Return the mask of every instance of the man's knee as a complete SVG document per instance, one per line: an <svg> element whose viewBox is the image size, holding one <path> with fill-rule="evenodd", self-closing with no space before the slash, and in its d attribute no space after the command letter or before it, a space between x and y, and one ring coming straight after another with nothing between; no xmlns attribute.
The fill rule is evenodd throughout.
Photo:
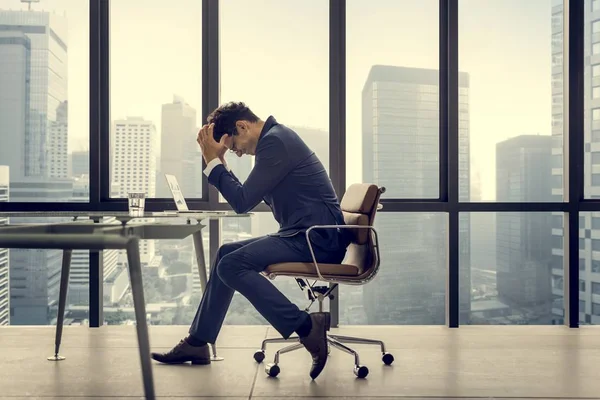
<svg viewBox="0 0 600 400"><path fill-rule="evenodd" d="M234 242L230 242L232 243L226 243L220 246L217 253L217 259L220 260L227 255L238 249L240 247Z"/></svg>
<svg viewBox="0 0 600 400"><path fill-rule="evenodd" d="M239 263L234 261L233 258L225 254L219 261L216 267L216 272L219 277L223 282L229 286L235 279L239 272Z"/></svg>

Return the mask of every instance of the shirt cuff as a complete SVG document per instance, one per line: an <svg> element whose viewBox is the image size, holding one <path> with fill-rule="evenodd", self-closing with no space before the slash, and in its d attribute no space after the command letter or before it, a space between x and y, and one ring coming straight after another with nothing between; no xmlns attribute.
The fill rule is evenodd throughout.
<svg viewBox="0 0 600 400"><path fill-rule="evenodd" d="M214 159L208 163L204 171L204 174L208 177L212 171L217 165L222 164L223 164L220 159L216 158ZM228 172L231 169L226 165L228 164L224 164L224 165Z"/></svg>

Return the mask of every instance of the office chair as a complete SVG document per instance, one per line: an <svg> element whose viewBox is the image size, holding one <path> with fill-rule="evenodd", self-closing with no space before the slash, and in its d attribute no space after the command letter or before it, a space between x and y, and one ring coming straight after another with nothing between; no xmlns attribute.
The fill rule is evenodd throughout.
<svg viewBox="0 0 600 400"><path fill-rule="evenodd" d="M381 194L385 192L385 188L370 184L353 184L347 190L342 198L341 205L346 225L320 225L311 227L305 232L314 263L279 263L268 266L262 274L273 280L278 276L290 276L295 277L302 291L306 290L310 303L306 309L307 313L316 300L319 305L319 311L323 312L323 303L326 298L334 299L332 293L339 284L362 285L372 280L377 273L380 265L380 254L377 232L373 226L376 213L381 207L379 201ZM339 229L350 229L353 236L342 264L318 264L309 238L310 231L317 229ZM355 361L354 372L357 377L364 378L369 374L368 368L360 364L358 353L343 343L380 345L383 363L390 366L394 360L392 354L386 352L385 345L382 341L337 335L326 333L329 345L354 356ZM265 365L265 373L274 378L280 373L279 360L280 355L304 347L295 336L288 339L276 338L263 340L261 348L254 354L254 358L259 364L264 360L266 345L270 343L297 342L276 352L273 363ZM318 281L331 283L327 286L315 286ZM311 286L308 282L309 279L316 279Z"/></svg>

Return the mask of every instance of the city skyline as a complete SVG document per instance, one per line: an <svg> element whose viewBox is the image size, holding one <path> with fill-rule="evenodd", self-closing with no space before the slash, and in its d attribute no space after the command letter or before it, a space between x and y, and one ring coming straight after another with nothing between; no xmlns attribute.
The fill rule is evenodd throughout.
<svg viewBox="0 0 600 400"><path fill-rule="evenodd" d="M472 97L471 124L472 172L480 171L482 184L482 200L495 200L494 145L517 134L551 134L551 54L551 0L516 1L461 0L459 6L460 32L459 69L471 75ZM256 1L251 4L234 0L221 3L221 101L244 100L263 119L272 114L285 125L306 126L328 132L328 6L314 0L299 4L286 1ZM164 7L160 0L111 3L111 120L133 116L143 116L160 126L161 105L169 101L175 94L183 97L195 110L201 110L201 7L197 1L178 0L179 7ZM437 69L438 58L438 1L400 2L381 0L367 8L362 1L347 1L347 127L348 161L347 182L359 182L361 174L360 92L371 65L389 65ZM87 147L89 92L88 9L86 2L69 0L43 0L32 6L34 10L57 10L71 16L69 27L69 47L76 56L70 57L70 98L76 100L70 103L70 150L81 150L76 141ZM285 71L267 65L278 65L273 58L299 60ZM26 9L18 0L0 0L0 8ZM267 34L276 14L281 33L278 37ZM237 32L241 29L248 44L239 50ZM491 30L485 42L477 32L484 27ZM149 41L155 44L151 50L146 46L129 46ZM397 38L393 43L377 40L380 36ZM369 26L368 34L362 34L358 27ZM289 41L298 36L304 38L291 46ZM523 36L530 38L526 42L513 39ZM258 82L271 82L266 90ZM511 19L514 24L507 25L500 22ZM489 64L478 60L498 60ZM369 57L362 56L369 47ZM158 21L162 30L154 29ZM126 63L116 61L122 59L132 60Z"/></svg>

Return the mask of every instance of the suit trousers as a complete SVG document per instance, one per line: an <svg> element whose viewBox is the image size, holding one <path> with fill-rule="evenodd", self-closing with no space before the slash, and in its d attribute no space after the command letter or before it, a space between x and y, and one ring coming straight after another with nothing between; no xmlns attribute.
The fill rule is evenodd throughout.
<svg viewBox="0 0 600 400"><path fill-rule="evenodd" d="M290 237L274 236L267 236L224 244L219 249L212 265L208 282L189 332L196 339L209 343L215 343L235 291L243 295L272 326L286 339L303 324L308 316L306 312L301 310L286 297L261 273L271 264L286 262L312 262L312 257L304 234L300 233ZM340 263L345 255L347 249L328 251L312 245L318 263Z"/></svg>

